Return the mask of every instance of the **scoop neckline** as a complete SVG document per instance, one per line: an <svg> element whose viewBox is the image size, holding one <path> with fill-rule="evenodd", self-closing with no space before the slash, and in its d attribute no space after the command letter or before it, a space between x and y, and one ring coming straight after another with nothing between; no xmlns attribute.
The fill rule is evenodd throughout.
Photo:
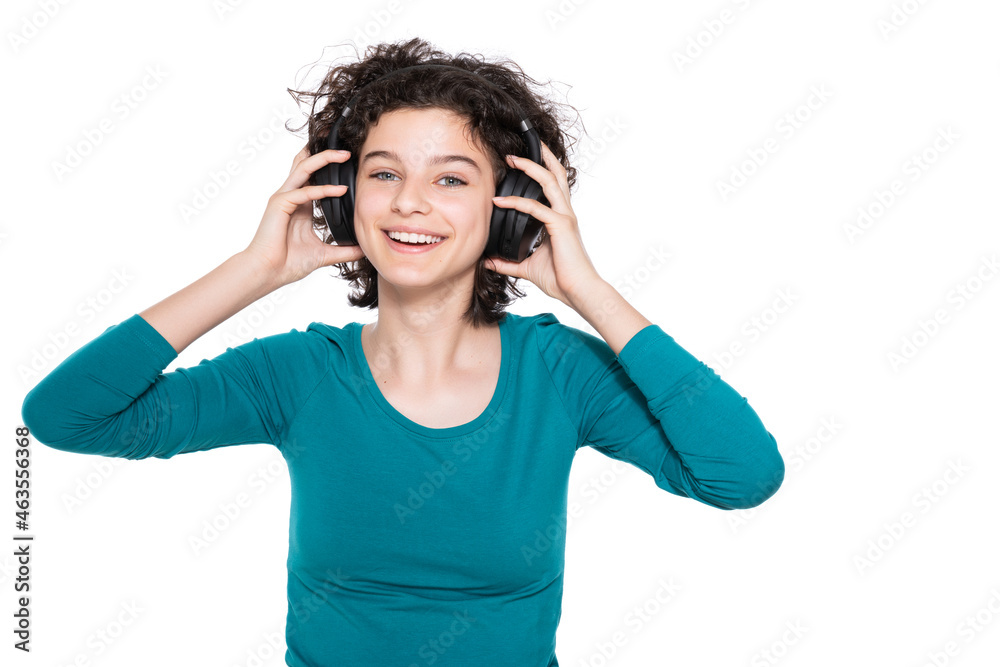
<svg viewBox="0 0 1000 667"><path fill-rule="evenodd" d="M434 428L425 426L410 419L397 410L384 396L376 383L364 351L361 338L363 323L353 322L353 346L355 359L370 396L388 417L408 431L430 438L443 439L466 435L480 428L489 422L497 413L505 395L512 363L509 338L508 319L512 316L508 313L498 323L501 342L501 363L496 386L489 404L479 415L472 420L463 424L444 428Z"/></svg>

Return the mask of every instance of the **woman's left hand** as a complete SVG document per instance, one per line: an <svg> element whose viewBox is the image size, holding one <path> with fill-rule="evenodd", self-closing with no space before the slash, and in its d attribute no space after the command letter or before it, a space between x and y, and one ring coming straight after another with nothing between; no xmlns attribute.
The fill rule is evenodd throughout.
<svg viewBox="0 0 1000 667"><path fill-rule="evenodd" d="M527 213L544 224L547 235L537 249L523 261L519 263L496 257L489 257L485 267L498 273L528 280L537 286L546 294L573 308L572 299L581 295L596 282L603 282L583 246L576 216L570 204L570 193L565 169L546 145L540 144L544 167L525 157L508 156L507 162L512 168L521 170L541 185L549 207L537 201L515 196L493 198L496 206L515 209Z"/></svg>

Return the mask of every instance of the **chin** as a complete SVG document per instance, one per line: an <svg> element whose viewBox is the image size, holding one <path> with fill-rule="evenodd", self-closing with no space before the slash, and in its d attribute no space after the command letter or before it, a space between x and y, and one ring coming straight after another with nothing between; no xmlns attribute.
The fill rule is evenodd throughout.
<svg viewBox="0 0 1000 667"><path fill-rule="evenodd" d="M395 263L391 259L374 265L380 279L394 286L415 288L428 287L463 280L466 275L471 281L475 274L477 260L458 271L450 270L448 263L435 262L429 266L416 264L405 266Z"/></svg>

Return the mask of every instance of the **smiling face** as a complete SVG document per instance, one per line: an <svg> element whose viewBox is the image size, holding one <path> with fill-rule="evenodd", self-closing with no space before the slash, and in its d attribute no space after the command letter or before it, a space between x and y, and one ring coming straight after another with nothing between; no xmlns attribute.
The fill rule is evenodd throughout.
<svg viewBox="0 0 1000 667"><path fill-rule="evenodd" d="M382 279L399 286L431 286L445 280L467 275L470 280L487 244L495 182L489 157L473 142L464 119L447 109L430 108L426 109L401 109L384 113L370 130L357 156L358 160L355 206L355 231L359 244Z"/></svg>

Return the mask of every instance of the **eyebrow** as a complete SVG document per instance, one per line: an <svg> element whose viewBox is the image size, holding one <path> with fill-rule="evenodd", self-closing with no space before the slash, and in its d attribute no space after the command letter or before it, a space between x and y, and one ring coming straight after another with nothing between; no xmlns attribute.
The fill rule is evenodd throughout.
<svg viewBox="0 0 1000 667"><path fill-rule="evenodd" d="M461 162L467 164L477 172L477 174L481 174L481 170L478 164L472 159L464 155L453 154L451 155L438 155L432 156L427 164L434 166L451 162ZM364 164L368 160L374 158L386 158L399 162L403 161L396 152L383 150L374 150L367 153L362 159L359 166Z"/></svg>

